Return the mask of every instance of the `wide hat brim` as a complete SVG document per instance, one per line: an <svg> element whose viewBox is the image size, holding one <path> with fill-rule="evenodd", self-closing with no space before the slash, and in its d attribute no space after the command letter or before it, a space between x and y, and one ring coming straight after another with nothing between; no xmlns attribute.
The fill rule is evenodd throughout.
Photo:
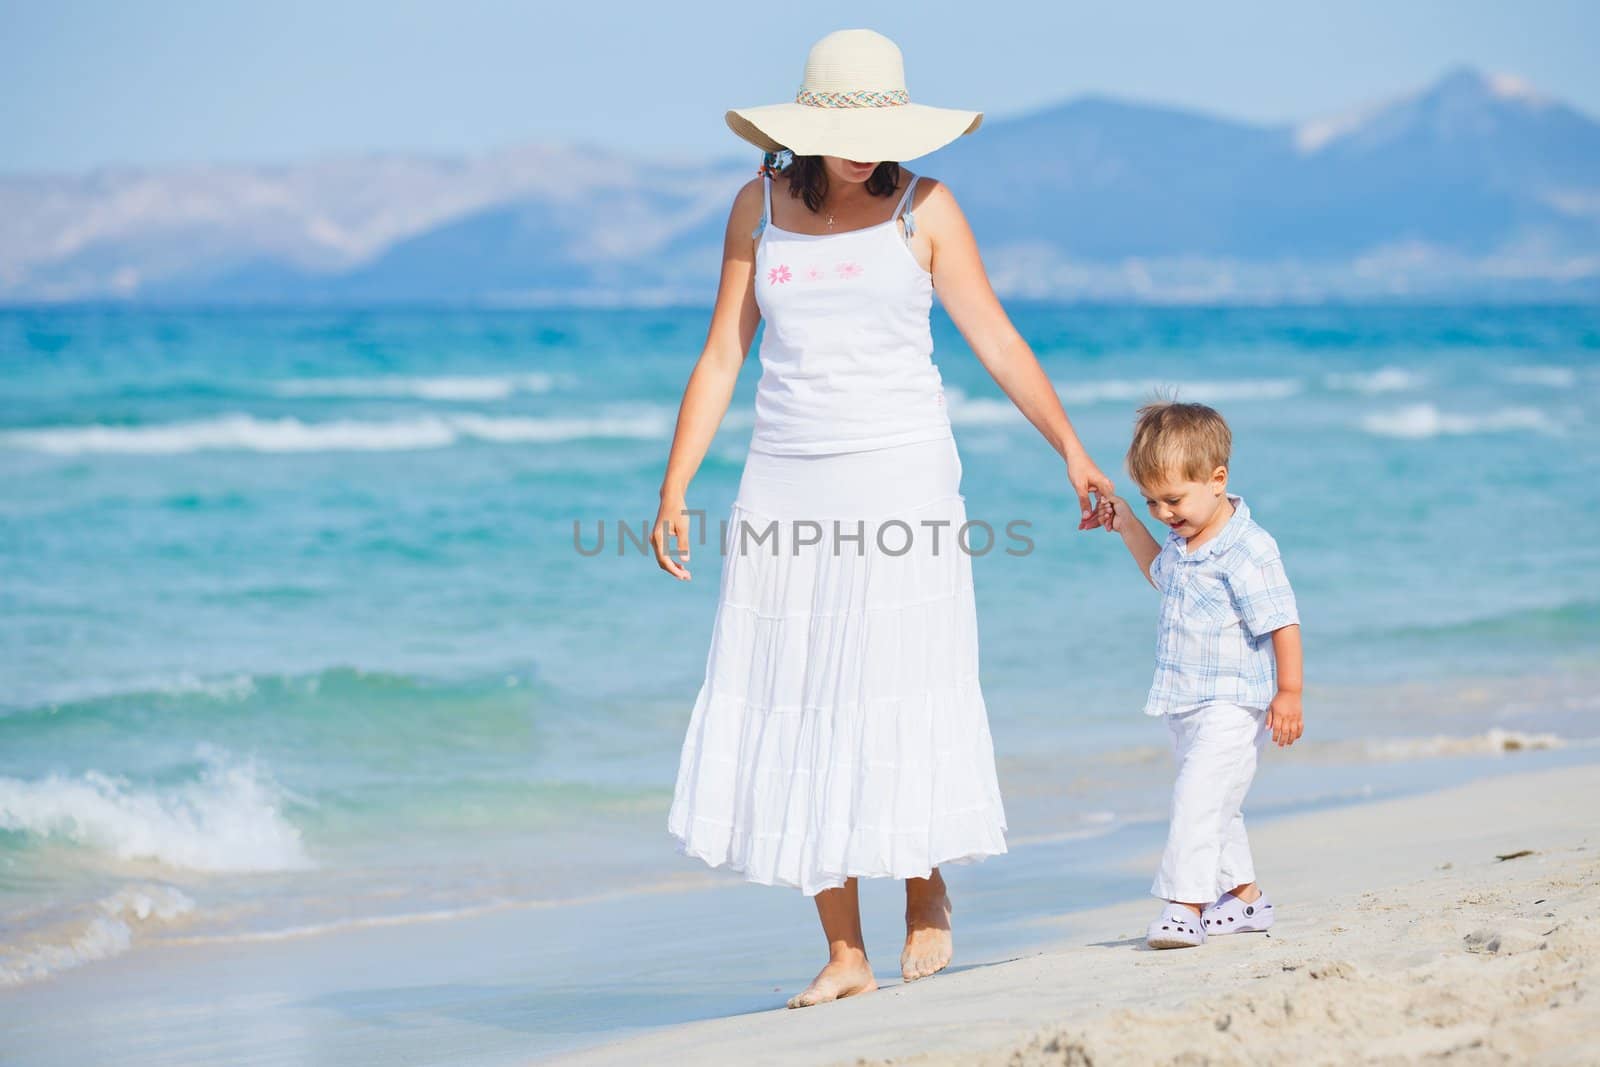
<svg viewBox="0 0 1600 1067"><path fill-rule="evenodd" d="M787 148L797 155L830 155L858 162L907 161L934 151L979 128L983 113L909 103L883 107L825 108L790 102L727 111L726 124L742 139L769 152Z"/></svg>

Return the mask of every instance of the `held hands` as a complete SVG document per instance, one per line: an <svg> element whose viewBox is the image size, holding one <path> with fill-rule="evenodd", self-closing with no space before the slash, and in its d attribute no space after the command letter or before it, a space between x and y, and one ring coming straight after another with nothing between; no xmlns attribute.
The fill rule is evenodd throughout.
<svg viewBox="0 0 1600 1067"><path fill-rule="evenodd" d="M1108 532L1124 534L1137 522L1128 504L1124 499L1114 496L1107 496L1102 498L1096 510L1097 524Z"/></svg>
<svg viewBox="0 0 1600 1067"><path fill-rule="evenodd" d="M1303 735L1302 702L1301 694L1297 692L1287 692L1280 689L1269 706L1266 725L1278 747L1285 747L1292 744Z"/></svg>
<svg viewBox="0 0 1600 1067"><path fill-rule="evenodd" d="M1093 529L1102 525L1102 509L1104 501L1115 491L1111 479L1104 475L1085 454L1068 457L1067 463L1069 480L1077 496L1081 513L1079 531ZM1090 493L1096 498L1091 501Z"/></svg>
<svg viewBox="0 0 1600 1067"><path fill-rule="evenodd" d="M651 540L657 561L661 569L681 580L688 581L692 577L686 566L690 556L690 520L683 497L663 497L651 533ZM666 544L669 537L676 537L680 562L670 557Z"/></svg>

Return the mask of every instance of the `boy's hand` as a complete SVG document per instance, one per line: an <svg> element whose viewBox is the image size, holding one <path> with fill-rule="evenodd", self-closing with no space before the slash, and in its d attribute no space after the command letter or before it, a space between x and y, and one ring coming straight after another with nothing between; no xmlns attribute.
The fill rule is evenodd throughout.
<svg viewBox="0 0 1600 1067"><path fill-rule="evenodd" d="M1109 532L1121 534L1127 531L1135 520L1126 501L1119 497L1110 496L1102 499L1096 514L1099 524Z"/></svg>
<svg viewBox="0 0 1600 1067"><path fill-rule="evenodd" d="M1291 745L1303 735L1302 702L1300 693L1280 690L1270 704L1266 724L1276 744L1280 747Z"/></svg>

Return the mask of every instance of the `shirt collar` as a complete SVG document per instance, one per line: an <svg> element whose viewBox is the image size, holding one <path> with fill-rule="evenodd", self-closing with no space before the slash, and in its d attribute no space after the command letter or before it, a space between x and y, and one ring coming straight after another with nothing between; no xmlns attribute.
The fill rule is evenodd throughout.
<svg viewBox="0 0 1600 1067"><path fill-rule="evenodd" d="M1249 508L1240 496L1229 493L1225 495L1235 511L1217 535L1190 554L1184 550L1184 539L1175 533L1168 535L1174 541L1179 559L1185 562L1195 562L1206 559L1230 546L1241 537L1250 518Z"/></svg>

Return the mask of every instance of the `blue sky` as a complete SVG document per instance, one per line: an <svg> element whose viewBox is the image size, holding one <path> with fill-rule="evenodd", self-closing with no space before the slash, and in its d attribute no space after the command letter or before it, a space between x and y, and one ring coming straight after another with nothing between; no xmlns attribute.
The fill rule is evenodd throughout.
<svg viewBox="0 0 1600 1067"><path fill-rule="evenodd" d="M103 165L289 161L327 154L378 151L469 153L533 141L578 139L638 151L733 154L744 150L721 123L725 108L792 98L810 42L832 29L865 25L894 37L905 52L911 97L927 104L975 107L998 119L1090 91L1165 102L1252 120L1287 121L1337 112L1418 87L1459 63L1519 75L1542 91L1600 116L1600 66L1592 58L1600 33L1600 5L1583 0L1386 0L1197 2L981 2L667 4L632 0L566 5L459 0L453 3L368 2L87 2L83 0L0 0L0 171L76 171Z"/></svg>

